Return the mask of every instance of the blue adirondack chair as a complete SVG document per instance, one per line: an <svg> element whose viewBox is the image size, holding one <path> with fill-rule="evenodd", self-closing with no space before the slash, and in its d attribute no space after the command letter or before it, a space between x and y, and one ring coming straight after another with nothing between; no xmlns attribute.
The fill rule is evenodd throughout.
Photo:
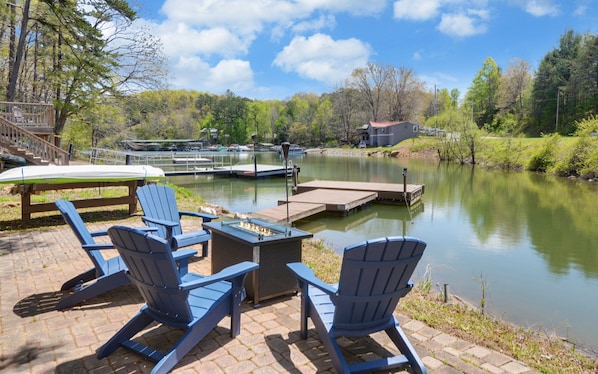
<svg viewBox="0 0 598 374"><path fill-rule="evenodd" d="M136 193L144 215L142 219L149 227L153 227L157 229L157 235L170 241L171 248L175 251L180 248L201 244L202 246L202 256L206 257L208 254L208 242L211 238L211 234L209 230L204 229L187 233L183 233L181 223L181 217L186 216L202 218L203 222L209 222L214 219L218 219L218 216L204 213L184 211L179 211L173 189L167 186L158 184L149 184L137 189Z"/></svg>
<svg viewBox="0 0 598 374"><path fill-rule="evenodd" d="M157 363L150 373L167 373L194 347L228 314L231 318L230 336L235 338L240 332L240 320L241 304L244 294L243 283L247 273L258 268L258 264L251 262L245 262L230 266L211 276L203 276L191 273L181 276L176 270L170 245L166 240L142 231L120 226L115 226L108 229L109 236L129 269L127 275L140 291L146 303L132 319L106 343L98 351L98 359L105 358L121 346L131 350ZM185 333L166 354L131 339L154 321L175 328L184 329Z"/></svg>
<svg viewBox="0 0 598 374"><path fill-rule="evenodd" d="M69 308L86 300L109 291L120 286L131 283L125 273L126 267L120 256L105 258L102 251L114 248L111 243L96 243L94 238L108 235L106 230L90 232L72 202L60 199L54 202L66 222L71 228L94 265L93 267L65 282L61 287L61 291L74 290L72 294L62 299L55 307L59 310ZM186 273L188 269L188 259L198 253L193 250L177 251L177 258L180 273Z"/></svg>
<svg viewBox="0 0 598 374"><path fill-rule="evenodd" d="M302 338L306 340L308 318L312 319L314 326L330 356L335 369L340 373L363 372L409 366L416 373L427 373L422 362L393 315L400 298L406 295L412 288L411 276L427 244L417 238L401 237L388 237L368 241L346 247L344 252L338 285L329 285L318 279L304 263L291 263L286 265L296 275L301 292L301 317L300 330ZM385 331L403 354L384 358L348 365L336 341L338 337L368 336L379 331Z"/></svg>

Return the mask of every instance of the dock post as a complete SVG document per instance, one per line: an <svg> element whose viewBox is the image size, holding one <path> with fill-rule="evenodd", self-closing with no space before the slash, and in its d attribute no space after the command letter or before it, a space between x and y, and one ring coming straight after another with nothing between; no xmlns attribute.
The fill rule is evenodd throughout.
<svg viewBox="0 0 598 374"><path fill-rule="evenodd" d="M285 181L286 203L286 216L287 226L291 225L290 224L289 209L288 186L288 155L290 146L290 142L283 142L281 145L285 162Z"/></svg>
<svg viewBox="0 0 598 374"><path fill-rule="evenodd" d="M402 174L403 176L403 191L405 194L406 197L407 189L407 168L403 168Z"/></svg>

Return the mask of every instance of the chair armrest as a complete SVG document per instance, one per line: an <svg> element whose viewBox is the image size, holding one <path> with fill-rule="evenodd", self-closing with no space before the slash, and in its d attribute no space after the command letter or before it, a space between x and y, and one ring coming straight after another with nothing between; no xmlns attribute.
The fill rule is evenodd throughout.
<svg viewBox="0 0 598 374"><path fill-rule="evenodd" d="M82 245L82 248L86 251L94 250L98 250L113 249L114 247L112 243L103 243L99 244L86 244Z"/></svg>
<svg viewBox="0 0 598 374"><path fill-rule="evenodd" d="M175 261L187 260L187 259L192 257L198 254L198 251L194 250L180 250L176 251L173 251L172 254Z"/></svg>
<svg viewBox="0 0 598 374"><path fill-rule="evenodd" d="M104 236L108 235L107 232L107 230L98 230L100 231L96 231L90 232L90 233L92 237Z"/></svg>
<svg viewBox="0 0 598 374"><path fill-rule="evenodd" d="M303 263L299 262L295 262L293 263L288 263L286 266L291 270L301 283L305 283L313 286L317 288L330 295L335 295L338 289L322 281L318 278L314 274L313 270Z"/></svg>
<svg viewBox="0 0 598 374"><path fill-rule="evenodd" d="M224 268L218 273L188 282L182 283L179 288L186 291L200 287L225 280L230 280L237 277L242 276L244 277L248 272L255 270L259 268L259 264L252 262L246 261Z"/></svg>
<svg viewBox="0 0 598 374"><path fill-rule="evenodd" d="M188 274L189 259L198 253L196 250L179 250L181 251L172 252L173 258L177 264L178 269L181 276Z"/></svg>
<svg viewBox="0 0 598 374"><path fill-rule="evenodd" d="M177 226L180 224L177 222L175 222L167 220L158 219L150 217L144 216L141 217L141 218L143 222L147 224L148 222L151 223L160 225L165 226L170 229L173 227Z"/></svg>
<svg viewBox="0 0 598 374"><path fill-rule="evenodd" d="M108 235L107 230L100 230L96 231L90 232L90 235L93 237L106 236ZM157 228L153 227L140 227L139 230L144 231L153 232L157 231Z"/></svg>
<svg viewBox="0 0 598 374"><path fill-rule="evenodd" d="M189 216L193 217L200 218L205 222L210 222L215 219L216 219L220 218L218 216L206 213L195 212L185 211L179 211L179 215L180 217L185 216Z"/></svg>

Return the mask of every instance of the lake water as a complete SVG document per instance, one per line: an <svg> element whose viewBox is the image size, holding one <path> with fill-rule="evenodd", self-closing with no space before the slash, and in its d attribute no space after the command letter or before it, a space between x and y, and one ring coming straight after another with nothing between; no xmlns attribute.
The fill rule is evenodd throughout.
<svg viewBox="0 0 598 374"><path fill-rule="evenodd" d="M598 184L523 172L502 172L419 159L322 156L310 154L302 157L289 159L301 168L298 181L305 182L313 179L403 183L402 169L407 167L407 183L426 185L422 203L410 209L404 206L373 204L346 217L323 215L295 223L296 227L311 232L340 254L346 245L381 236L400 235L416 236L427 242L428 246L413 277L416 282L428 271L439 290L446 282L450 292L478 306L482 297L482 283L486 288L487 312L522 326L556 333L583 345L598 349L598 195ZM255 180L214 176L177 176L167 178L170 182L198 192L207 202L219 205L233 212L247 213L276 206L278 200L285 198L285 178ZM276 154L258 154L258 163L283 164ZM241 163L250 163L251 159L240 159Z"/></svg>

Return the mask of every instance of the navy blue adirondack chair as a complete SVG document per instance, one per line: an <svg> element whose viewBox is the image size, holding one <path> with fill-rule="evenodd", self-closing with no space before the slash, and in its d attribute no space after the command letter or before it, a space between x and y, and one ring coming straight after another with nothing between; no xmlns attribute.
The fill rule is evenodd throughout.
<svg viewBox="0 0 598 374"><path fill-rule="evenodd" d="M201 218L205 223L215 219L219 216L204 213L184 211L179 211L173 189L167 186L158 184L149 184L137 189L136 193L144 215L142 219L149 227L153 227L157 229L157 235L170 241L171 248L175 251L180 248L201 244L202 246L202 256L206 257L208 254L208 243L211 238L211 234L209 230L205 229L187 233L183 233L181 222L181 216L187 216Z"/></svg>
<svg viewBox="0 0 598 374"><path fill-rule="evenodd" d="M126 267L119 255L109 258L104 257L102 251L114 248L111 243L96 243L94 238L108 235L106 230L90 232L72 202L60 199L55 202L65 221L69 225L80 242L83 248L93 263L93 267L65 282L61 287L61 291L74 290L72 294L64 298L55 306L59 310L68 308L118 287L130 283L125 273ZM193 250L177 251L177 260L179 264L179 271L185 274L188 270L188 258L198 253Z"/></svg>
<svg viewBox="0 0 598 374"><path fill-rule="evenodd" d="M211 276L203 276L191 273L181 276L176 270L170 245L166 240L142 231L120 226L115 226L108 229L108 234L129 269L127 275L140 291L146 303L134 317L106 343L99 350L97 356L100 359L108 356L121 346L131 350L157 363L150 373L167 373L194 347L228 314L231 318L230 336L235 338L240 332L240 319L241 305L244 295L243 283L247 273L258 268L258 264L251 262L245 262L230 266ZM186 330L182 336L166 354L154 349L131 339L154 321L170 327Z"/></svg>
<svg viewBox="0 0 598 374"><path fill-rule="evenodd" d="M393 315L400 298L406 295L412 288L411 276L427 244L417 238L401 237L388 237L368 241L346 247L344 252L338 285L329 285L318 279L304 263L291 263L286 265L296 275L301 292L301 319L300 330L302 338L306 340L308 319L310 317L338 373L362 372L408 366L416 373L426 373L425 367ZM338 337L368 336L379 331L384 331L403 354L399 355L348 365L336 341Z"/></svg>

